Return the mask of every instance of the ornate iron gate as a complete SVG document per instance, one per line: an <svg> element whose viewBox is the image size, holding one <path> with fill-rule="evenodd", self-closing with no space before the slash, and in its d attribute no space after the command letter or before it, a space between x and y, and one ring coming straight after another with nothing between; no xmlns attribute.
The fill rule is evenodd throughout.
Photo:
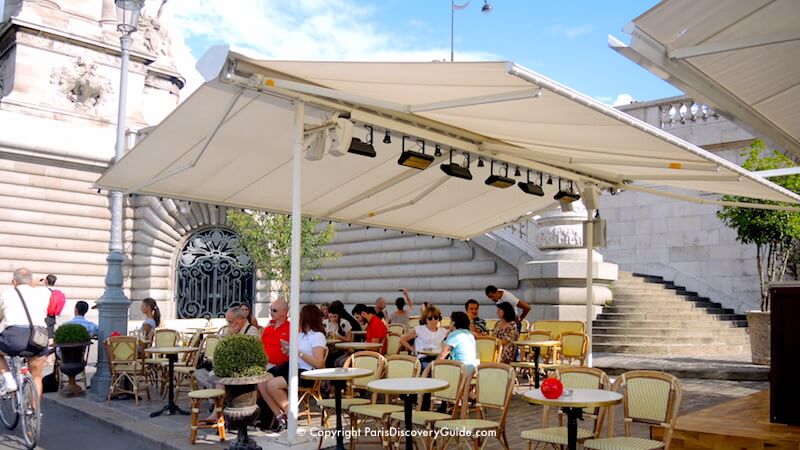
<svg viewBox="0 0 800 450"><path fill-rule="evenodd" d="M211 228L197 232L188 240L181 251L177 265L177 313L179 318L200 318L223 317L230 304L237 303L246 303L252 306L255 289L255 272L251 259L241 251L238 236L232 230L221 228Z"/></svg>

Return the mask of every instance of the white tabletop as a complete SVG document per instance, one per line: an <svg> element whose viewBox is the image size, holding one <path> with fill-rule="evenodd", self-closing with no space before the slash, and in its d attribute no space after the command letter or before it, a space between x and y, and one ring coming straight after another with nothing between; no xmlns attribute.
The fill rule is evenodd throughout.
<svg viewBox="0 0 800 450"><path fill-rule="evenodd" d="M569 396L564 396L554 399L546 399L539 388L522 393L524 400L536 404L563 407L578 407L582 408L591 407L608 406L621 403L623 397L621 393L606 390L594 389L572 389L572 394Z"/></svg>
<svg viewBox="0 0 800 450"><path fill-rule="evenodd" d="M425 348L417 350L417 353L422 354L428 356L438 356L442 352L441 348Z"/></svg>
<svg viewBox="0 0 800 450"><path fill-rule="evenodd" d="M379 343L355 342L341 342L333 345L337 348L350 349L376 349L381 348L383 344Z"/></svg>
<svg viewBox="0 0 800 450"><path fill-rule="evenodd" d="M376 380L368 383L367 388L375 392L390 394L425 393L439 391L449 387L449 383L443 380L432 378L422 378L417 377L413 378L391 378Z"/></svg>
<svg viewBox="0 0 800 450"><path fill-rule="evenodd" d="M374 371L370 369L358 368L323 368L321 369L307 370L301 373L301 377L303 378L319 380L346 380L364 377L374 374Z"/></svg>
<svg viewBox="0 0 800 450"><path fill-rule="evenodd" d="M357 335L365 335L366 333L366 331L352 331L352 334Z"/></svg>
<svg viewBox="0 0 800 450"><path fill-rule="evenodd" d="M196 351L200 349L197 347L190 347L172 346L167 347L152 347L144 349L145 352L152 353L175 354Z"/></svg>
<svg viewBox="0 0 800 450"><path fill-rule="evenodd" d="M557 340L544 340L540 341L528 340L521 340L517 341L513 341L512 343L519 346L538 347L547 347L560 346L561 342Z"/></svg>

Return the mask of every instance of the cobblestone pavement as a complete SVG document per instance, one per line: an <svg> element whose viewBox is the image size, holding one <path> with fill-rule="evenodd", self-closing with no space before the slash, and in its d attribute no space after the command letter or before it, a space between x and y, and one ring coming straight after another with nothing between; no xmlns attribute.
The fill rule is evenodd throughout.
<svg viewBox="0 0 800 450"><path fill-rule="evenodd" d="M756 365L752 364L750 353L696 357L686 356L651 355L631 355L611 353L594 353L593 366L607 371L610 375L617 374L627 370L642 369L666 371L680 378L693 378L752 381L768 381L770 366Z"/></svg>

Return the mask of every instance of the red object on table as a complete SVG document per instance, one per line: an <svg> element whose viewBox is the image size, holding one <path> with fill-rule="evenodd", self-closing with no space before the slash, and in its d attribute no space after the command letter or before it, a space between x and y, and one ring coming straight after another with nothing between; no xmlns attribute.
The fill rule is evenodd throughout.
<svg viewBox="0 0 800 450"><path fill-rule="evenodd" d="M120 333L117 331L113 331L110 335L109 337L113 337L120 336Z"/></svg>
<svg viewBox="0 0 800 450"><path fill-rule="evenodd" d="M558 379L554 378L546 378L542 383L540 388L542 393L546 398L551 399L555 399L560 397L563 391L563 385Z"/></svg>

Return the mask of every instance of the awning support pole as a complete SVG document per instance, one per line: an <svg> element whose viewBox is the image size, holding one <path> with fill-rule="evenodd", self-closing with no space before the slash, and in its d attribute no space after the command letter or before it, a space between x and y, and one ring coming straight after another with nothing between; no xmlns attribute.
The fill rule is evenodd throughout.
<svg viewBox="0 0 800 450"><path fill-rule="evenodd" d="M304 135L304 103L300 101L295 101L294 116L293 161L292 194L291 262L289 317L290 321L289 370L289 408L287 441L291 444L297 440L297 419L299 410L298 399L298 365L299 317L301 246L301 222L302 218L301 195L301 167L303 158L302 154Z"/></svg>
<svg viewBox="0 0 800 450"><path fill-rule="evenodd" d="M594 209L587 207L587 225L584 238L586 244L587 252L586 283L586 333L588 337L589 343L587 358L587 366L592 368L592 346L593 342L592 335L593 307L594 300L593 291L593 231Z"/></svg>

